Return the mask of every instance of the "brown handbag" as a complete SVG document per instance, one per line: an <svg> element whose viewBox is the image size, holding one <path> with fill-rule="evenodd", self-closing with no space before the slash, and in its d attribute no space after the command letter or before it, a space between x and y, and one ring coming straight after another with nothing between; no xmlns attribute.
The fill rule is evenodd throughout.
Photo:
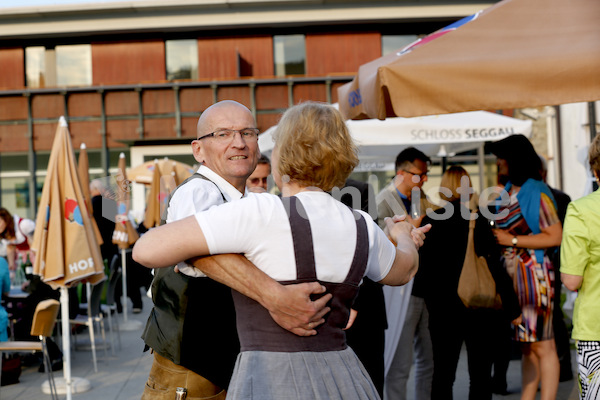
<svg viewBox="0 0 600 400"><path fill-rule="evenodd" d="M497 294L495 281L490 271L485 257L479 256L475 253L474 240L474 234L475 220L471 220L469 224L469 229L466 253L461 273L459 280L457 292L465 307L470 308L491 308L496 309L501 307L501 301L499 295Z"/></svg>

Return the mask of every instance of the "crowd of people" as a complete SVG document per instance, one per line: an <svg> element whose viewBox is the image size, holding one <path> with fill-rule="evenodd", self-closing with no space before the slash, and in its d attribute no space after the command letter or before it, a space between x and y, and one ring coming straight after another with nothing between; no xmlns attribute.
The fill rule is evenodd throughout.
<svg viewBox="0 0 600 400"><path fill-rule="evenodd" d="M572 338L577 340L578 381L582 400L599 398L600 386L597 373L600 333L597 313L600 212L598 192L575 201L545 183L545 163L525 136L513 135L488 145L498 160L498 198L479 199L464 168L453 164L442 173L439 203L430 200L423 190L432 163L428 156L412 146L397 154L394 179L376 195L371 186L348 178L358 163L358 151L340 113L325 103L305 102L287 109L273 134L275 144L270 159L259 152L257 123L248 107L227 99L209 106L200 116L191 149L200 169L170 193L165 225L143 232L132 251L134 261L154 270L151 290L153 306L142 334L146 349L153 352L153 363L141 398L145 400L174 398L177 388L186 387L188 398L235 399L407 399L409 376L414 374L416 400L451 399L462 346L466 345L470 400L490 400L493 393L506 394L506 370L512 342L519 345L522 369L521 399L556 399L559 381L572 379L569 336L560 307L560 287L580 292L575 304ZM466 306L457 293L470 240L477 255L486 261L500 301L493 307ZM9 275L28 248L36 224L0 208L0 236L7 246L7 259L0 258L0 293L10 290ZM399 336L386 371L384 364L386 310L382 285L406 286ZM91 183L93 212L104 238L102 256L111 259L118 252L110 239L115 225L106 218L101 181ZM596 180L600 174L600 139L596 137L590 146L589 161ZM0 341L7 340L8 314L0 305ZM376 203L377 215L369 215L369 202ZM274 181L280 193L268 192ZM336 198L336 188L347 195ZM141 301L133 306L141 311Z"/></svg>
<svg viewBox="0 0 600 400"><path fill-rule="evenodd" d="M430 202L421 189L427 178L431 162L428 156L413 147L398 154L395 178L375 198L366 184L347 179L353 165L346 159L356 153L352 146L343 148L345 128L336 113L323 105L308 102L288 109L277 128L271 163L255 169L260 157L256 143L256 124L247 107L228 101L215 104L202 114L192 148L202 176L181 187L168 206L168 225L151 231L137 242L133 255L142 263L159 271L153 285L154 306L143 337L156 358L142 398L169 398L183 381L210 382L210 392L198 392L196 385L187 385L191 396L209 395L233 398L280 398L283 389L301 398L331 397L333 392L322 392L323 384L342 398L406 398L409 373L414 365L416 399L451 399L461 345L466 344L470 377L470 399L491 399L493 392L506 394L506 351L490 351L490 343L519 343L523 364L522 399L534 398L540 384L543 399L555 398L559 380L569 379L571 364L559 361L557 314L564 327L557 294L560 286L557 255L562 236L561 212L563 203L543 181L543 165L530 142L519 134L494 144L491 150L498 157L499 179L508 197L481 203L474 195L462 196L461 183L466 181L472 193L469 175L460 165L449 168L442 177L444 207ZM429 231L423 244L416 240L420 258L417 275L408 281L407 309L400 337L386 375L383 366L383 333L386 323L380 283L367 273L355 301L350 301L332 288L350 277L327 272L333 258L339 271L349 271L335 229L346 229L344 252L352 251L360 240L354 237L360 230L343 225L343 211L330 209L327 200L332 187L347 188L352 185L364 194L359 207L350 200L344 203L368 211L365 200L377 201L377 217L361 215L371 228L377 222L393 243L399 244L389 231L399 224L408 233ZM470 226L469 218L475 219L475 252L486 259L502 304L500 308L474 309L464 306L457 293ZM349 343L338 342L337 347L357 349L345 367L325 372L318 368L334 349L337 360L340 351L328 343L332 330L345 332ZM191 285L216 285L220 290L199 290L220 304L197 312L193 304L204 304ZM281 192L280 197L248 195L262 183L265 192L270 172ZM344 368L355 365L355 354L370 378L368 383ZM213 322L211 332L202 332L198 320L185 317L196 312ZM338 393L340 384L348 379L356 380L352 393ZM372 328L355 335L353 329L369 318ZM297 291L293 297L281 297L282 283ZM310 222L307 229L295 221L293 209ZM163 370L177 367L181 378L167 377ZM321 289L297 286L310 281L319 281ZM320 381L305 370L308 358ZM210 349L198 344L210 341L209 334L217 335ZM230 350L236 344L226 364L224 349ZM492 382L501 381L504 374L504 386L495 387ZM232 304L227 286L235 289ZM323 173L337 182L322 181ZM368 300L379 308L364 308ZM161 335L169 325L173 327L169 335ZM212 377L221 366L224 375ZM369 351L357 351L367 342ZM235 325L239 336L230 338ZM310 274L304 270L304 263L311 266ZM449 207L455 212L444 218ZM167 305L180 304L179 310Z"/></svg>

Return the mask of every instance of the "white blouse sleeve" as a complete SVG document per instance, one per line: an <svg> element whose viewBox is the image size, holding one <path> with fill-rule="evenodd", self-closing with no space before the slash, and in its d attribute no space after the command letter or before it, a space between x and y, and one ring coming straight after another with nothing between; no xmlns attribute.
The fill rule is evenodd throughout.
<svg viewBox="0 0 600 400"><path fill-rule="evenodd" d="M390 241L381 228L370 218L368 214L364 214L367 221L369 236L369 253L366 274L367 277L376 282L381 281L390 271L396 256L396 249L392 242Z"/></svg>

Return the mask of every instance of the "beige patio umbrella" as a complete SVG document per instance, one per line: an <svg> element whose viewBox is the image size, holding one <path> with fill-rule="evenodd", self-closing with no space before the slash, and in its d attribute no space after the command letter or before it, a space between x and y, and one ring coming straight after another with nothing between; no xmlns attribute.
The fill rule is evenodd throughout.
<svg viewBox="0 0 600 400"><path fill-rule="evenodd" d="M89 160L87 151L85 143L80 144L80 151L78 161L78 174L82 189L89 217L93 215L93 212L89 187ZM95 234L98 245L103 244L103 240L95 219L91 217L90 218Z"/></svg>
<svg viewBox="0 0 600 400"><path fill-rule="evenodd" d="M176 174L176 182L181 182L190 176L195 172L193 167L185 163L173 160L166 157L158 160L158 166L161 177L165 177L165 182L170 179L174 170ZM128 175L130 179L138 183L149 184L152 182L156 159L151 161L148 161L129 170Z"/></svg>
<svg viewBox="0 0 600 400"><path fill-rule="evenodd" d="M82 281L88 281L94 284L105 279L103 264L90 216L86 208L84 196L78 173L70 136L65 119L61 116L56 132L48 165L47 172L37 213L36 224L32 248L36 253L33 274L40 275L42 280L55 289L60 287L61 316L63 333L69 332L69 305L68 288ZM63 338L64 381L58 380L57 386L62 392L63 386L69 400L73 391L84 391L89 388L89 382L71 376L70 351L70 335L64 333Z"/></svg>
<svg viewBox="0 0 600 400"><path fill-rule="evenodd" d="M387 55L361 66L354 80L338 89L340 110L345 117L351 119L374 118L383 119L394 116L409 117L479 110L511 109L600 100L600 2L596 0L504 0L483 11L473 20L445 34L437 31L435 40Z"/></svg>
<svg viewBox="0 0 600 400"><path fill-rule="evenodd" d="M117 212L115 224L115 229L113 233L113 243L118 245L121 251L123 299L122 297L124 323L119 325L119 329L126 330L138 329L137 321L132 321L128 324L127 289L127 284L126 251L136 242L139 237L138 233L133 227L128 217L131 189L131 181L127 180L125 153L121 153L119 158L118 167L118 172L116 177L117 185Z"/></svg>
<svg viewBox="0 0 600 400"><path fill-rule="evenodd" d="M161 219L161 206L164 200L168 195L167 190L164 185L161 186L161 178L159 170L157 166L159 160L155 160L155 167L153 171L153 178L150 185L150 188L146 202L145 217L143 223L147 229L160 225Z"/></svg>

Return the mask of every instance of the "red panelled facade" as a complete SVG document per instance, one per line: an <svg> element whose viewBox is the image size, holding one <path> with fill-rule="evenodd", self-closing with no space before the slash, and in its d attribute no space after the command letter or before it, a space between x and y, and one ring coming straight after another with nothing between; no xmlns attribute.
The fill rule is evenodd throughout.
<svg viewBox="0 0 600 400"><path fill-rule="evenodd" d="M381 56L381 33L323 33L321 34L312 34L306 35L306 71L308 75L323 75L337 73L345 73L351 75L355 74L360 65L375 59Z"/></svg>
<svg viewBox="0 0 600 400"><path fill-rule="evenodd" d="M75 146L85 142L89 150L103 148L123 148L126 142L195 137L198 114L216 100L234 99L253 109L260 129L265 130L277 123L282 112L292 104L308 100L337 101L337 87L349 80L361 64L381 55L381 35L377 33L311 33L305 35L306 61L306 75L287 78L274 77L273 35L261 34L250 36L197 36L198 54L198 81L166 82L165 38L116 41L91 41L92 86L88 88L45 88L27 90L30 96L34 151L50 151L57 119L63 114L67 117ZM0 151L25 152L29 149L28 98L20 94L0 96ZM25 75L24 47L0 49L0 89L24 89Z"/></svg>
<svg viewBox="0 0 600 400"><path fill-rule="evenodd" d="M165 48L163 40L149 40L145 41L137 41L92 43L92 63L93 85L134 84L148 82L164 81L166 76L165 67Z"/></svg>
<svg viewBox="0 0 600 400"><path fill-rule="evenodd" d="M199 59L198 72L199 79L234 79L242 77L269 77L273 75L273 43L272 36L243 37L214 37L198 38L198 55Z"/></svg>
<svg viewBox="0 0 600 400"><path fill-rule="evenodd" d="M0 50L0 89L19 89L24 87L25 81L24 58L24 48L5 48Z"/></svg>

